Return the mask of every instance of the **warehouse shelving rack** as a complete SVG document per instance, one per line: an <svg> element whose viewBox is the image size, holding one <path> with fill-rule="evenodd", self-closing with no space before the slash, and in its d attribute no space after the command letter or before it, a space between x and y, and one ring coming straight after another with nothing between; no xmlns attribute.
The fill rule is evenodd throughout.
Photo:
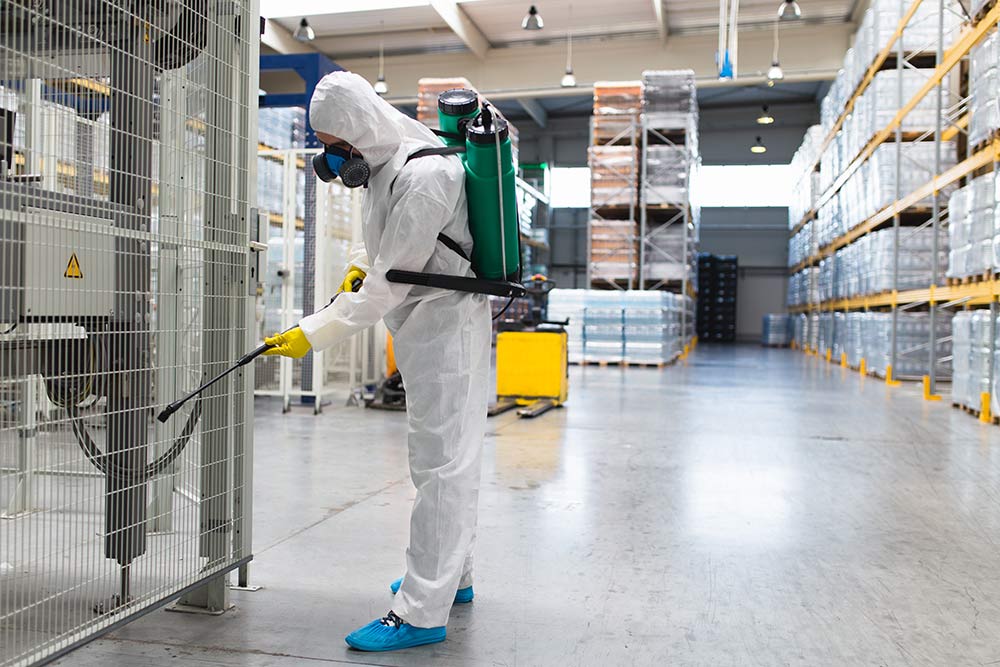
<svg viewBox="0 0 1000 667"><path fill-rule="evenodd" d="M651 145L669 146L683 151L686 171L685 182L689 183L693 164L697 158L690 152L686 131L662 127L653 119L644 116L641 122L641 140L639 190L639 284L645 289L660 289L679 284L681 293L686 292L692 269L692 252L697 239L687 186L679 196L666 188L654 184L650 179L648 165L649 149ZM684 268L680 276L663 278L651 276L648 256L659 256L681 264ZM655 243L657 238L679 225L684 230L682 257L676 257L665 251ZM652 195L656 195L657 203L649 203Z"/></svg>
<svg viewBox="0 0 1000 667"><path fill-rule="evenodd" d="M948 218L940 203L941 189L983 173L997 173L1000 160L1000 137L995 136L988 142L972 149L971 153L947 170L940 169L941 145L965 136L970 119L962 103L958 109L945 110L942 103L944 82L949 73L959 70L963 60L975 46L997 27L1000 16L1000 5L994 4L967 24L950 47L944 48L944 15L948 9L944 0L938 0L938 43L934 70L916 93L900 107L894 118L876 134L824 193L816 205L790 230L793 237L815 218L818 210L874 152L877 147L893 137L897 143L897 196L894 203L858 223L790 269L792 275L814 265L871 232L891 225L894 232L893 288L883 293L795 306L791 310L797 313L837 312L888 308L893 314L891 363L886 373L886 381L894 383L891 370L900 354L896 338L898 312L925 307L930 316L930 339L928 343L928 375L924 377L924 396L930 400L938 399L936 371L938 364L948 358L937 358L936 317L941 310L989 307L995 324L1000 283L992 274L978 281L964 284L941 285L936 263L938 232ZM911 193L898 193L901 140L926 138L902 136L902 120L932 91L937 95L937 112L933 138L937 147L934 177ZM916 227L933 229L934 248L931 284L922 289L898 290L900 235L904 216L929 214L931 218ZM895 47L897 69L909 66L899 38L921 4L921 0L909 4L890 42L883 47L825 139L820 154L831 145L857 101ZM989 420L989 394L983 396L981 419ZM928 197L932 203L929 211L915 208ZM990 335L990 344L995 349L995 335ZM991 363L989 381L993 384ZM813 241L817 229L813 223Z"/></svg>
<svg viewBox="0 0 1000 667"><path fill-rule="evenodd" d="M636 219L639 206L637 184L639 180L639 161L632 158L626 170L611 164L609 159L596 157L592 150L589 165L592 171L597 167L616 175L622 179L624 185L611 193L611 195L595 201L592 197L587 234L587 284L594 288L633 289L637 287L639 259L639 237L637 233ZM595 222L632 222L632 229L621 234L621 242L628 250L628 277L618 278L599 275L595 270L593 239ZM591 117L590 130L590 147L595 148L628 147L636 157L640 143L639 136L640 122L636 116L622 114L613 118L622 122L623 128L615 132L602 131L597 117Z"/></svg>
<svg viewBox="0 0 1000 667"><path fill-rule="evenodd" d="M640 151L638 245L638 285L643 289L675 291L696 300L697 295L692 278L697 259L698 231L690 200L690 185L692 172L698 160L692 149L692 128L677 128L665 123L655 114L643 114L640 123ZM651 145L669 146L683 151L686 171L682 193L676 193L653 183L648 168L649 149ZM655 277L650 274L649 256L659 256L681 265L680 276ZM674 257L655 242L658 238L678 227L682 230L681 257ZM686 308L681 310L681 331L686 333L689 316ZM649 203L655 194L656 204Z"/></svg>

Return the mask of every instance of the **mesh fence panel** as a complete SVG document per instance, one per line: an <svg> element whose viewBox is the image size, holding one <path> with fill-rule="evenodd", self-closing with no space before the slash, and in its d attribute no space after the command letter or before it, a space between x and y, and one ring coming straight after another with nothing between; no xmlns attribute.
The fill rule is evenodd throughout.
<svg viewBox="0 0 1000 667"><path fill-rule="evenodd" d="M0 244L0 549L0 665L28 664L61 652L148 607L183 593L190 604L213 607L224 604L224 586L213 583L210 594L198 586L249 558L250 373L235 372L162 424L154 416L168 403L229 367L252 343L250 231L256 119L257 8L253 0L9 0L0 4Z"/></svg>

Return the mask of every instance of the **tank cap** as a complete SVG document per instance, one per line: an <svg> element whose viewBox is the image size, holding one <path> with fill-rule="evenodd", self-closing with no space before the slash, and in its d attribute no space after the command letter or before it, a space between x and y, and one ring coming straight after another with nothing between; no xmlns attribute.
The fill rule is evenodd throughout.
<svg viewBox="0 0 1000 667"><path fill-rule="evenodd" d="M507 121L502 118L495 117L489 129L483 127L483 117L481 113L471 122L467 125L466 132L468 140L476 144L494 144L496 140L494 136L494 131L499 131L499 136L500 142L507 140L509 134Z"/></svg>
<svg viewBox="0 0 1000 667"><path fill-rule="evenodd" d="M462 88L458 88L445 91L438 96L438 109L447 116L464 116L475 112L479 107L478 96L474 91Z"/></svg>

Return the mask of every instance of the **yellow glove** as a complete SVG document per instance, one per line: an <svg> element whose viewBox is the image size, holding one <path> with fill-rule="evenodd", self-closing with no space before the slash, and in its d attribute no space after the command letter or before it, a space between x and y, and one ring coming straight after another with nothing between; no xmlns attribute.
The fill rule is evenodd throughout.
<svg viewBox="0 0 1000 667"><path fill-rule="evenodd" d="M311 349L311 345L300 327L297 326L283 333L277 333L270 337L265 339L264 343L273 347L264 353L266 355L278 355L293 358L300 358L306 355Z"/></svg>
<svg viewBox="0 0 1000 667"><path fill-rule="evenodd" d="M337 292L355 292L359 290L366 276L366 272L356 266L351 265L340 286Z"/></svg>

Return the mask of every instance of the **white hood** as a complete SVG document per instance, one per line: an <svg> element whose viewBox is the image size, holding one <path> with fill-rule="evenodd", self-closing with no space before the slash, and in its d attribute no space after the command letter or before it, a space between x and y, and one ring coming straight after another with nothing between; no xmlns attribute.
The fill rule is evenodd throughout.
<svg viewBox="0 0 1000 667"><path fill-rule="evenodd" d="M368 81L353 72L341 71L326 75L316 87L309 109L309 120L313 129L334 135L355 146L363 155L375 172L387 164L394 175L403 165L407 156L422 148L443 146L442 142L424 125L404 115L376 94Z"/></svg>
<svg viewBox="0 0 1000 667"><path fill-rule="evenodd" d="M443 233L460 245L468 256L474 244L469 230L465 186L465 170L459 158L435 156L416 160L404 169L407 157L422 148L444 146L431 130L397 111L378 96L368 82L354 73L338 72L325 76L317 87L310 105L310 119L313 129L331 134L355 146L373 168L368 187L363 192L362 229L367 259L367 276L359 292L340 294L333 304L303 319L300 325L314 348L324 349L385 317L390 328L397 331L410 310L422 301L453 301L456 307L487 301L481 296L462 295L439 289L413 288L409 285L389 282L386 276L391 269L470 277L474 275L466 258L439 242L438 235ZM440 317L444 306L437 303L434 317Z"/></svg>

